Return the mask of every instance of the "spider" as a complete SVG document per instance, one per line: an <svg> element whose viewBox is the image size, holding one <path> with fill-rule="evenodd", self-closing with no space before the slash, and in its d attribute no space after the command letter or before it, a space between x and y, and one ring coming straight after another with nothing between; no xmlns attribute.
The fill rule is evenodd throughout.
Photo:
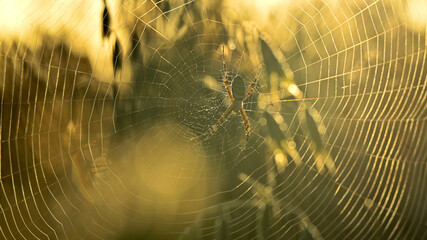
<svg viewBox="0 0 427 240"><path fill-rule="evenodd" d="M240 112L245 128L246 137L250 137L250 125L246 114L243 106L243 102L252 94L255 89L258 80L257 76L250 86L246 90L245 81L240 75L236 75L231 81L231 86L230 84L229 75L227 74L227 70L225 61L224 56L224 46L222 52L222 62L223 66L222 73L223 81L227 92L231 102L230 106L226 110L215 125L214 125L204 134L200 137L213 135L226 120L229 115L233 112L236 113Z"/></svg>

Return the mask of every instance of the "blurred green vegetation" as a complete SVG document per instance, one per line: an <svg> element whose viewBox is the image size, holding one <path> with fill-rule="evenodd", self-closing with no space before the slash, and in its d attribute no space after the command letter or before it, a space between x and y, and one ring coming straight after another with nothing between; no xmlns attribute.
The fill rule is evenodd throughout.
<svg viewBox="0 0 427 240"><path fill-rule="evenodd" d="M368 121L389 116L400 110L387 109L381 116L375 116L364 109L385 108L384 102L373 100L373 96L387 88L387 81L377 80L388 73L398 78L404 75L401 61L394 72L387 64L397 56L408 57L402 46L408 43L401 32L388 31L397 27L401 16L394 15L395 3L386 0L380 11L361 12L362 1L335 9L322 0L298 4L283 1L276 8L262 4L238 1L196 1L187 3L184 11L167 13L153 23L164 36L147 30L138 38L143 44L141 50L144 61L135 77L137 95L130 100L142 100L135 113L121 120L123 128L137 124L143 133L154 124L167 120L184 127L181 135L198 143L208 161L205 179L215 182L215 186L207 196L212 201L195 213L192 221L184 225L180 239L293 239L352 238L365 228L356 221L365 221L352 209L358 209L373 217L362 202L347 198L359 191L366 191L365 197L369 200L376 194L371 191L361 190L362 186L375 185L377 194L387 187L366 176L372 167L369 150L363 137L372 134L372 128L355 120L362 118ZM222 47L225 46L225 60L230 74L243 76L247 86L257 76L259 81L254 94L244 104L254 133L246 140L240 117L231 117L215 134L204 140L197 138L215 124L229 104L221 78ZM380 28L377 23L389 16L395 17ZM383 143L385 136L379 133L371 141ZM381 238L376 229L368 229L369 234ZM168 34L168 24L175 27L176 34ZM399 50L397 55L390 52L390 43ZM407 94L386 97L404 100ZM137 21L136 27L145 30L145 25ZM421 43L426 33L419 33L422 38L414 41ZM384 40L379 28L388 36ZM354 186L351 191L341 186ZM422 46L413 41L412 46ZM412 85L419 86L418 80ZM344 215L349 208L351 213ZM124 136L129 136L124 129ZM192 199L190 192L187 197Z"/></svg>
<svg viewBox="0 0 427 240"><path fill-rule="evenodd" d="M128 32L131 51L114 51L115 60L123 56L123 66L131 66L131 89L122 86L120 80L109 85L92 78L90 64L84 57L71 54L66 43L50 44L57 39L48 37L42 48L30 54L21 46L1 46L2 55L12 57L0 59L8 79L28 80L26 76L35 81L2 81L2 98L1 159L20 159L2 163L2 181L7 187L0 201L2 207L36 197L30 209L48 213L55 208L58 216L47 218L44 229L64 224L64 234L71 238L142 239L330 239L356 239L362 235L380 239L393 237L397 230L391 226L401 223L401 236L417 237L421 235L424 200L416 187L423 178L423 142L416 137L425 136L425 73L424 68L426 32L415 27L406 14L397 12L400 3L389 1L368 5L363 1L339 3L324 1L233 1L181 0L176 1L126 1L121 9L129 21L117 27ZM248 86L255 78L259 79L255 92L243 103L253 132L247 139L241 118L233 116L211 136L205 139L197 138L214 125L230 104L221 78L223 50L229 74L242 76ZM23 179L21 173L32 168L36 169ZM5 219L9 221L17 214L10 210ZM23 194L17 197L15 186L21 186ZM71 66L62 56L70 56ZM27 128L26 122L36 123Z"/></svg>

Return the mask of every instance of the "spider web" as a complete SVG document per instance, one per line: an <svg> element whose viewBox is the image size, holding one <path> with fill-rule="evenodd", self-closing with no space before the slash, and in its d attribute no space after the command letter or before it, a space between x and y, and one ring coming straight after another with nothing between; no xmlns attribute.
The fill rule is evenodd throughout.
<svg viewBox="0 0 427 240"><path fill-rule="evenodd" d="M6 239L350 239L422 239L427 237L426 172L426 46L427 20L423 15L427 6L423 1L275 1L93 1L59 1L52 3L23 1L2 6L1 69L0 94L1 98L0 237ZM251 128L251 136L247 138L241 115L233 114L210 136L200 139L218 120L230 104L222 79L222 47L228 74L243 76L247 87L258 77L257 90L243 103ZM103 10L106 5L111 19L110 35L101 37Z"/></svg>

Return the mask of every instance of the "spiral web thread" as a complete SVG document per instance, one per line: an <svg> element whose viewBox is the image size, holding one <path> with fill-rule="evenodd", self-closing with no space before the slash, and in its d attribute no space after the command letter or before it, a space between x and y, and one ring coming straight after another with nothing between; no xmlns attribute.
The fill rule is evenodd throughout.
<svg viewBox="0 0 427 240"><path fill-rule="evenodd" d="M122 42L123 65L132 68L129 82L123 75L114 80L105 80L91 70L90 54L74 47L81 41L66 35L57 36L41 31L33 42L17 38L1 40L1 150L0 239L112 239L129 236L152 238L174 238L195 234L204 239L214 239L225 233L235 239L252 239L262 236L268 239L421 239L427 237L426 164L427 155L426 104L426 19L420 13L426 3L415 1L269 1L195 1L122 2L112 14L112 18L132 19L130 23L114 26L113 31L126 30ZM205 139L198 138L216 123L230 103L222 81L222 46L229 74L243 76L247 86L258 76L256 92L243 103L253 132L247 139L240 114L231 115L215 133ZM315 144L302 114L306 112L315 120L326 153L331 159L334 171L322 171L313 148ZM276 146L265 111L271 116L299 154L300 160ZM267 61L261 42L269 46L284 74L270 74L272 63ZM71 11L72 24L79 24L80 14ZM101 21L96 12L94 20ZM104 50L92 49L97 54ZM271 215L263 220L269 210Z"/></svg>

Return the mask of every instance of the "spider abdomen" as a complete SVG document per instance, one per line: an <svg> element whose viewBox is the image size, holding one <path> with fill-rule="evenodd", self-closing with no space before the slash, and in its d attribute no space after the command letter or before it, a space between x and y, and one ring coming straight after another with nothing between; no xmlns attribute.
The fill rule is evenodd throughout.
<svg viewBox="0 0 427 240"><path fill-rule="evenodd" d="M239 75L238 75L234 77L231 84L233 97L237 100L243 100L245 97L246 88L244 79Z"/></svg>

